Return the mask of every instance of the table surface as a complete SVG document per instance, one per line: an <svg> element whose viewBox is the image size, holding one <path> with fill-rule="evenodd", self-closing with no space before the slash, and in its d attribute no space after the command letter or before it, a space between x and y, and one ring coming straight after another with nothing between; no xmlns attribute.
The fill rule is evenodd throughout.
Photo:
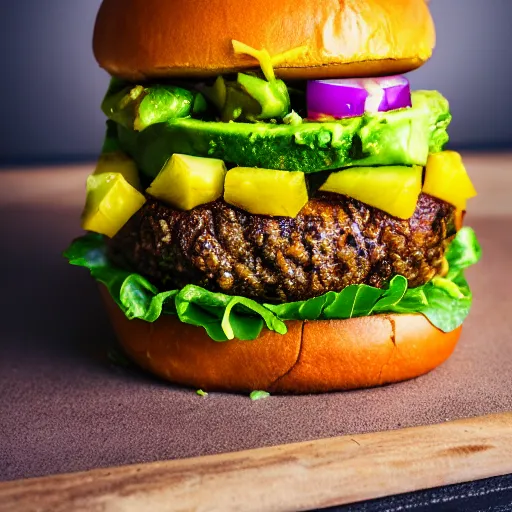
<svg viewBox="0 0 512 512"><path fill-rule="evenodd" d="M108 353L116 344L94 284L83 270L68 266L60 254L72 237L80 234L79 215L83 200L83 182L91 166L0 173L0 234L4 249L0 254L2 275L0 321L0 439L0 481L118 465L195 456L337 436L432 424L454 419L512 410L512 358L509 290L512 284L508 264L512 239L504 235L510 231L512 208L508 196L512 182L512 158L507 155L470 156L466 161L480 193L467 220L476 230L485 251L482 263L467 273L476 299L460 343L451 359L429 375L404 383L371 390L296 397L275 396L253 403L246 396L212 393L206 398L199 397L192 391L167 385L137 370L112 364Z"/></svg>

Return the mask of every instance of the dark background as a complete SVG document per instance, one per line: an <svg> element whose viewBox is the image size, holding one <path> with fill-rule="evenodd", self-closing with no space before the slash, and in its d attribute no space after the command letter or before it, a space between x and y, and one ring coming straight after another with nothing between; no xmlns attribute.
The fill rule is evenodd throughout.
<svg viewBox="0 0 512 512"><path fill-rule="evenodd" d="M0 165L62 162L94 159L100 147L103 135L104 121L99 105L108 81L107 74L97 67L91 49L93 25L100 0L0 0L0 29L1 67L0 94L1 100ZM436 88L447 96L451 103L454 120L451 128L452 148L492 149L512 147L512 124L508 121L512 113L512 0L431 0L431 6L438 30L437 50L432 60L421 69L409 75L414 88Z"/></svg>

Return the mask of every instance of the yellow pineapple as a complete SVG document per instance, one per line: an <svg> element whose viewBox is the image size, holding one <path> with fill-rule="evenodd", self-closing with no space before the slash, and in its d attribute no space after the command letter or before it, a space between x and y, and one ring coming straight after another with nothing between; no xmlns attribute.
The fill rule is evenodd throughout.
<svg viewBox="0 0 512 512"><path fill-rule="evenodd" d="M91 231L113 237L142 206L146 201L145 197L130 184L121 173L112 173L91 174L87 180L87 195L86 204L82 216L82 229Z"/></svg>
<svg viewBox="0 0 512 512"><path fill-rule="evenodd" d="M169 160L147 190L148 194L180 210L190 210L199 205L214 201L222 196L226 171L225 165L222 160L174 154Z"/></svg>
<svg viewBox="0 0 512 512"><path fill-rule="evenodd" d="M292 172L268 169L235 167L226 174L224 198L226 202L238 207L253 214L275 216L296 217L308 200L308 194L304 172Z"/></svg>
<svg viewBox="0 0 512 512"><path fill-rule="evenodd" d="M423 187L423 192L437 198L452 204L462 211L466 210L466 206L467 200L478 195L471 181L463 164L461 156L459 153L452 151L444 151L442 152L429 155L426 169L425 180Z"/></svg>
<svg viewBox="0 0 512 512"><path fill-rule="evenodd" d="M410 218L415 211L422 184L422 168L418 166L409 167L401 166L385 166L381 167L355 167L332 173L319 190L345 195L382 210L394 216L405 219Z"/></svg>

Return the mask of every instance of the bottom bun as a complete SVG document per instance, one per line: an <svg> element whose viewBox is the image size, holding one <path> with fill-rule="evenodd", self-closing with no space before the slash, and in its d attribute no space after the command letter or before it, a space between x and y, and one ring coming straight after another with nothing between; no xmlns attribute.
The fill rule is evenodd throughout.
<svg viewBox="0 0 512 512"><path fill-rule="evenodd" d="M202 328L182 323L174 316L163 316L153 323L137 320L128 320L106 290L101 288L108 312L119 340L129 357L143 368L169 381L198 389L246 392L261 390L278 393L311 393L372 387L410 379L429 372L442 363L451 355L460 336L461 327L447 334L433 326L424 316L395 314L338 320L287 322L288 333L283 335L264 329L258 339L251 341L214 342Z"/></svg>

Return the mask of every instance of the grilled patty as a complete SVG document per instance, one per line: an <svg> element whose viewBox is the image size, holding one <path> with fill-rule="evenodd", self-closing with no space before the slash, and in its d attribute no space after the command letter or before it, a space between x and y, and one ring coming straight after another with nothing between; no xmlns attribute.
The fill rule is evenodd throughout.
<svg viewBox="0 0 512 512"><path fill-rule="evenodd" d="M285 302L307 299L332 291L339 291L352 284L367 284L381 288L393 275L402 274L413 288L431 280L441 269L447 238L454 233L454 207L426 195L420 196L415 213L410 220L401 220L353 199L338 195L320 194L309 201L297 218L275 218L250 214L227 204L222 200L200 206L188 212L178 211L149 197L147 202L109 243L109 255L114 263L146 277L161 290L179 288L189 284L195 284L210 290L272 302Z"/></svg>

